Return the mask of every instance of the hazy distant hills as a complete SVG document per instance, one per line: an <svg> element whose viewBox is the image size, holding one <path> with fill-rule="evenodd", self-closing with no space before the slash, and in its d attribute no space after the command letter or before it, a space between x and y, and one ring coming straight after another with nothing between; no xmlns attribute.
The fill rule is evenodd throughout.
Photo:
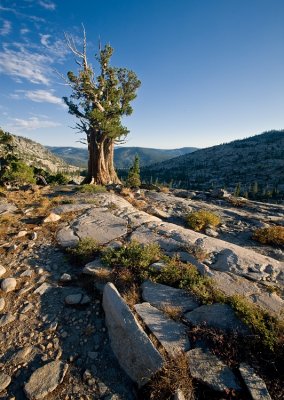
<svg viewBox="0 0 284 400"><path fill-rule="evenodd" d="M142 169L142 178L153 181L157 179L161 182L168 182L173 181L178 185L182 187L197 189L207 189L211 187L224 187L234 189L239 182L243 189L247 189L256 182L261 190L268 188L276 188L284 193L284 130L268 132L241 140L237 140L229 143L198 150L190 154L183 155Z"/></svg>
<svg viewBox="0 0 284 400"><path fill-rule="evenodd" d="M171 158L190 153L197 150L197 148L191 147L186 147L178 149L160 149L136 147L117 147L115 151L114 159L116 168L121 169L128 168L132 165L135 155L138 154L140 161L140 165L143 166L149 165L171 159ZM47 147L51 152L57 156L65 160L69 164L85 168L87 167L88 153L87 148L65 147Z"/></svg>

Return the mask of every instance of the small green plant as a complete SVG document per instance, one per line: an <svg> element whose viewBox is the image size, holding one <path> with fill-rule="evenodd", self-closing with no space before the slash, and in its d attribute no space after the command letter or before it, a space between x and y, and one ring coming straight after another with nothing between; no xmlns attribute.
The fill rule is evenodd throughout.
<svg viewBox="0 0 284 400"><path fill-rule="evenodd" d="M187 222L190 228L191 228L196 231L203 231L207 228L211 226L211 227L215 227L219 225L221 221L219 216L211 212L204 210L200 210L195 212L190 213L187 217Z"/></svg>
<svg viewBox="0 0 284 400"><path fill-rule="evenodd" d="M133 241L126 246L124 246L118 249L107 249L103 254L102 258L105 263L113 267L125 267L137 272L141 269L145 269L151 264L160 259L162 255L160 247L156 244L148 244L143 246L137 242Z"/></svg>
<svg viewBox="0 0 284 400"><path fill-rule="evenodd" d="M99 252L100 248L96 241L94 239L90 238L84 238L79 241L76 247L72 248L67 248L66 250L72 262L77 263L80 265L83 265L93 260L97 253Z"/></svg>
<svg viewBox="0 0 284 400"><path fill-rule="evenodd" d="M88 184L84 184L84 185L79 186L77 190L82 193L87 193L92 194L99 193L103 193L107 191L106 187L101 185Z"/></svg>
<svg viewBox="0 0 284 400"><path fill-rule="evenodd" d="M273 227L261 228L257 228L253 234L252 238L262 244L268 244L284 246L284 227L282 226L271 226Z"/></svg>

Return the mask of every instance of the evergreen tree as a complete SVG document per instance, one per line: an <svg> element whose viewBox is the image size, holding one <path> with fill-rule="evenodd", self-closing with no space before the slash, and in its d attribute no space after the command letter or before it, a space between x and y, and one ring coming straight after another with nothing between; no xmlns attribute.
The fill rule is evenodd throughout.
<svg viewBox="0 0 284 400"><path fill-rule="evenodd" d="M140 187L141 185L140 172L139 157L140 156L136 155L132 167L130 167L128 175L126 182L126 185L129 187Z"/></svg>
<svg viewBox="0 0 284 400"><path fill-rule="evenodd" d="M236 186L234 193L235 196L238 197L240 196L241 188L240 184L239 182Z"/></svg>
<svg viewBox="0 0 284 400"><path fill-rule="evenodd" d="M68 46L76 57L76 61L79 66L79 70L77 74L69 71L67 75L68 79L67 81L72 90L72 96L63 98L69 109L69 113L77 117L79 121L75 127L86 135L89 156L88 163L88 172L85 182L99 184L120 183L113 165L114 145L120 142L129 132L125 126L123 126L121 120L123 116L130 115L133 111L130 103L135 99L137 90L140 86L140 82L133 71L123 68L111 67L110 60L113 53L113 48L109 45L99 49L99 53L96 57L100 72L95 74L93 67L89 63L87 57L87 45L85 31L84 32L83 50L79 51L76 46L72 37L66 37Z"/></svg>

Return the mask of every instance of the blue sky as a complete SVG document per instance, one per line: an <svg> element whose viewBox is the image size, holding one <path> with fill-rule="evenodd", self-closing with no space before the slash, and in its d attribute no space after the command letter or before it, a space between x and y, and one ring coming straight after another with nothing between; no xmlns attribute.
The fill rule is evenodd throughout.
<svg viewBox="0 0 284 400"><path fill-rule="evenodd" d="M93 57L97 50L98 38L114 47L113 65L126 67L134 70L142 82L137 98L134 103L134 113L123 122L131 130L125 145L162 148L176 148L186 146L205 147L260 133L266 130L284 129L284 0L66 0L0 0L0 126L13 133L28 137L43 144L61 146L81 146L76 141L82 137L71 128L75 123L75 118L69 115L61 100L62 96L69 94L69 89L56 74L55 70L65 75L67 71L77 69L73 56L68 51L65 44L64 33L72 34L79 45L82 36L81 22L87 31L89 61L96 67Z"/></svg>

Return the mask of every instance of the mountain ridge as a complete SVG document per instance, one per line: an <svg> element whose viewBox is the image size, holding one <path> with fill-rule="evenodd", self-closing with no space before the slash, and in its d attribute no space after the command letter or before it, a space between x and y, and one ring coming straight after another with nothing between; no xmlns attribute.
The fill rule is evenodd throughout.
<svg viewBox="0 0 284 400"><path fill-rule="evenodd" d="M136 147L115 147L114 162L117 169L128 169L132 165L135 155L138 154L140 161L140 166L150 165L157 162L166 160L174 157L192 152L198 149L194 147L186 147L174 149L159 149L134 146ZM62 158L69 163L83 168L87 168L88 153L87 148L83 148L68 146L64 147L60 146L45 146L54 154Z"/></svg>
<svg viewBox="0 0 284 400"><path fill-rule="evenodd" d="M180 187L196 189L206 189L214 187L225 187L233 189L240 183L246 190L257 181L263 190L265 188L272 189L276 188L284 193L284 130L277 131L273 130L249 137L244 139L240 139L227 143L197 150L193 153L184 155L146 167L141 169L142 178L147 180L152 179L156 179L167 182L171 181L180 182Z"/></svg>

